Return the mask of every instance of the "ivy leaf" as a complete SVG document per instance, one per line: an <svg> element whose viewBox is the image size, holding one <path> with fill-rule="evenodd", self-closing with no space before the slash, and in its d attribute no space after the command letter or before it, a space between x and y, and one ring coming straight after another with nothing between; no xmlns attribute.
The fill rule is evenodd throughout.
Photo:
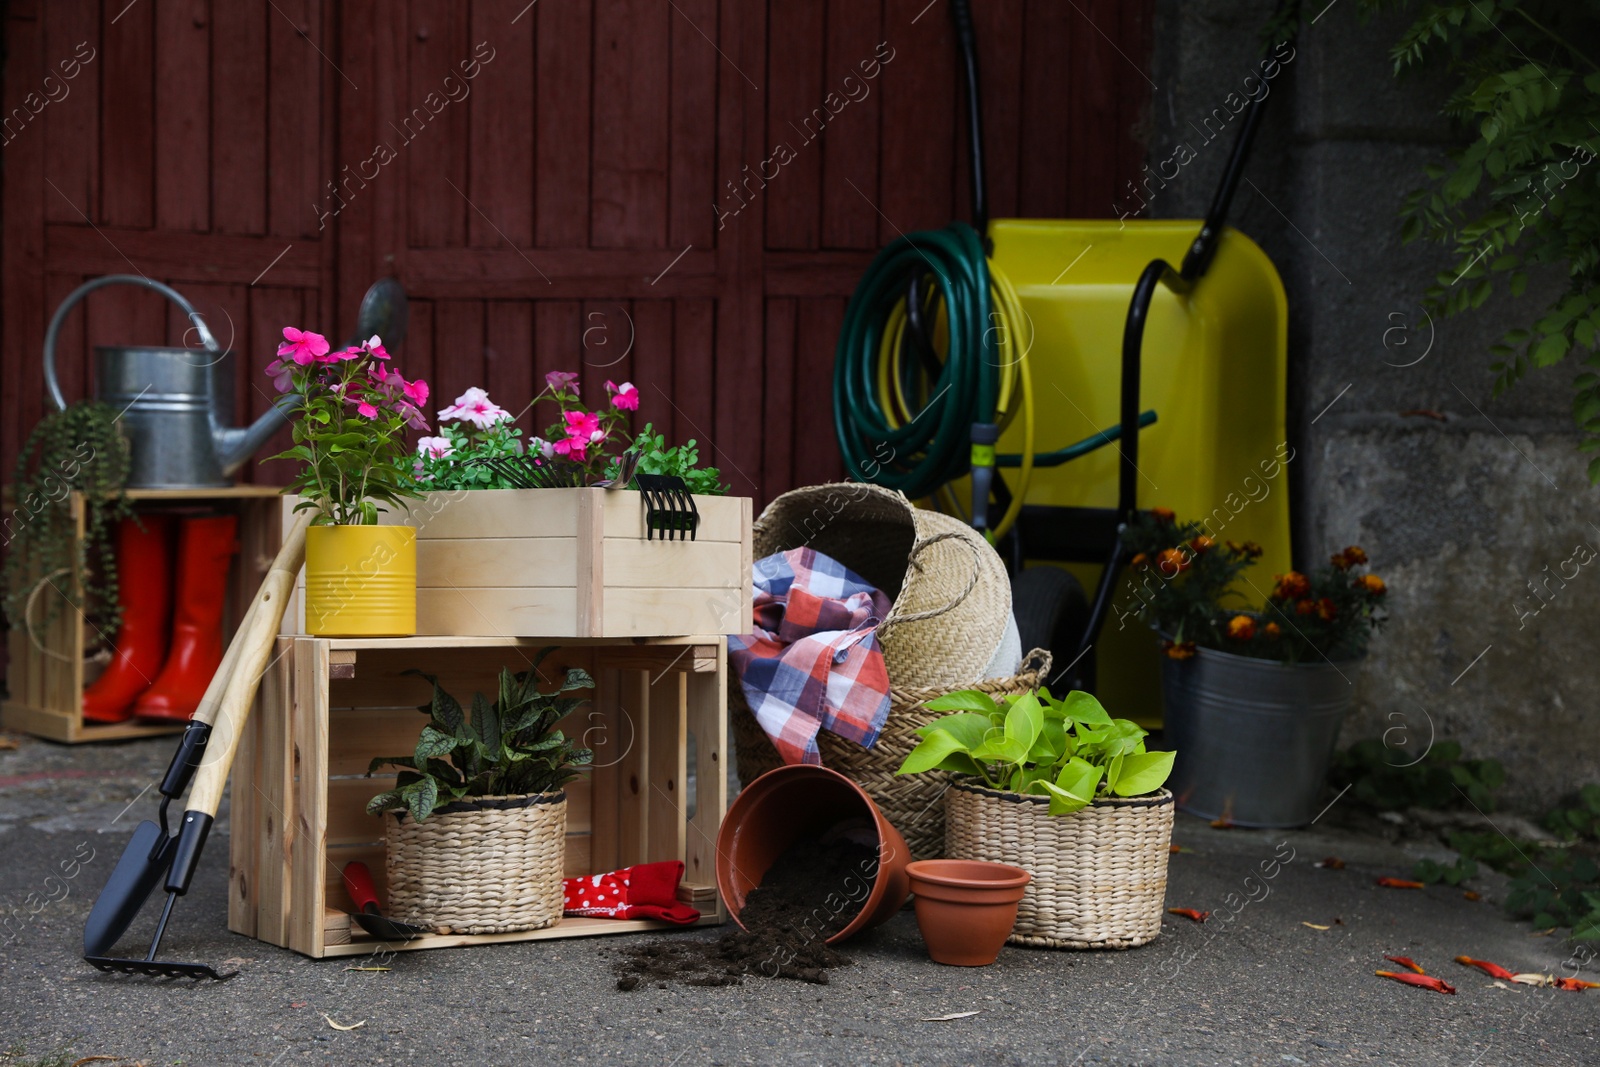
<svg viewBox="0 0 1600 1067"><path fill-rule="evenodd" d="M914 774L933 769L954 753L966 752L966 746L955 736L943 729L932 729L924 738L907 756L896 774Z"/></svg>
<svg viewBox="0 0 1600 1067"><path fill-rule="evenodd" d="M1129 754L1123 757L1119 777L1112 787L1117 796L1130 797L1152 793L1163 785L1171 773L1176 753L1168 751Z"/></svg>
<svg viewBox="0 0 1600 1067"><path fill-rule="evenodd" d="M991 696L986 693L974 690L965 690L946 694L927 702L922 706L931 711L966 711L979 713L987 716L997 713L1000 709Z"/></svg>

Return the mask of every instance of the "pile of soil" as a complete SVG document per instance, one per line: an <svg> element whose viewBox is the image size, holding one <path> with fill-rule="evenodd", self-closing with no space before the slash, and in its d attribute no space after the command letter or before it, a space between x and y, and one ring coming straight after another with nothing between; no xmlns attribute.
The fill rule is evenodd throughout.
<svg viewBox="0 0 1600 1067"><path fill-rule="evenodd" d="M793 979L818 984L828 984L828 970L853 962L824 942L853 920L866 900L876 872L877 848L847 839L828 841L809 839L796 843L778 859L748 896L739 915L746 929L736 929L712 941L665 939L626 948L623 959L614 965L618 990L629 991L651 981L663 987L670 982L693 986L721 986L741 984L745 976Z"/></svg>

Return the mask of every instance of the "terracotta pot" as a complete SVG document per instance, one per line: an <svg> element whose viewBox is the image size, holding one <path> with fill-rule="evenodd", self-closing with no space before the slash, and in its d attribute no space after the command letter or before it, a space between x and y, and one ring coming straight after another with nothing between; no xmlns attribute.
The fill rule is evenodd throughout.
<svg viewBox="0 0 1600 1067"><path fill-rule="evenodd" d="M931 959L939 963L958 966L985 966L994 962L1012 930L1024 889L1031 879L1030 873L1020 868L994 862L944 859L912 862L908 867L918 923Z"/></svg>
<svg viewBox="0 0 1600 1067"><path fill-rule="evenodd" d="M871 886L852 921L826 940L834 944L887 920L901 908L911 891L906 869L911 857L905 841L861 788L839 773L814 765L787 765L763 774L739 793L723 819L716 845L716 872L719 890L733 918L738 922L747 894L757 886L775 861L799 840L821 836L832 830L877 837L878 857L871 871L863 871L863 882L871 877Z"/></svg>

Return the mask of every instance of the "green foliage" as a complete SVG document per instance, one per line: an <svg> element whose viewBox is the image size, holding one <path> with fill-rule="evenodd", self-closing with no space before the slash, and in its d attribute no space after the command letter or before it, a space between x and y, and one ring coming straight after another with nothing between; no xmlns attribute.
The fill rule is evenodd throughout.
<svg viewBox="0 0 1600 1067"><path fill-rule="evenodd" d="M113 534L117 521L133 515L123 491L130 469L129 446L118 425L119 410L101 402L81 402L45 416L32 431L17 458L10 488L10 512L3 517L5 613L12 628L44 626L59 614L65 601L86 614L93 628L109 640L120 628L119 580ZM46 582L62 595L43 596L44 610L34 619L24 621L27 603L35 588ZM84 495L84 539L77 541L69 496L74 490Z"/></svg>
<svg viewBox="0 0 1600 1067"><path fill-rule="evenodd" d="M1091 694L1075 690L1057 702L1043 689L997 702L987 694L974 690L956 692L926 703L929 710L957 712L916 730L922 739L897 770L900 775L940 770L976 777L990 788L1049 797L1052 816L1079 811L1100 796L1137 797L1158 790L1170 775L1175 753L1145 751L1145 731L1129 720L1113 719Z"/></svg>
<svg viewBox="0 0 1600 1067"><path fill-rule="evenodd" d="M667 447L663 435L653 433L653 423L648 423L630 448L640 454L638 473L657 475L674 475L683 479L692 494L724 495L728 488L720 482L720 470L714 467L698 468L699 457L696 439L689 439L684 445ZM614 476L617 467L613 464L608 470L608 477Z"/></svg>
<svg viewBox="0 0 1600 1067"><path fill-rule="evenodd" d="M1426 307L1448 315L1480 307L1500 284L1515 297L1523 293L1530 268L1546 265L1566 268L1567 287L1534 321L1507 331L1493 350L1497 393L1513 385L1530 367L1549 367L1573 357L1586 368L1576 378L1572 414L1583 436L1583 450L1600 450L1600 170L1592 165L1600 144L1600 66L1586 50L1600 39L1600 0L1429 0L1391 50L1397 75L1410 69L1443 66L1455 83L1442 108L1467 136L1466 144L1450 152L1447 163L1426 168L1429 184L1407 196L1401 214L1404 240L1430 239L1451 248L1454 262L1427 292ZM1411 7L1409 0L1364 0L1363 11ZM1590 481L1600 481L1599 457L1589 465Z"/></svg>
<svg viewBox="0 0 1600 1067"><path fill-rule="evenodd" d="M483 430L469 423L457 422L442 425L438 434L449 442L449 452L446 456L423 455L417 460L415 470L417 481L428 490L495 489L517 488L514 484L482 461L492 459L513 459L523 454L520 439L523 434L509 419L504 419Z"/></svg>
<svg viewBox="0 0 1600 1067"><path fill-rule="evenodd" d="M1589 784L1583 787L1575 798L1571 799L1568 806L1559 807L1546 814L1543 823L1544 827L1561 840L1569 842L1579 841L1600 842L1600 785Z"/></svg>
<svg viewBox="0 0 1600 1067"><path fill-rule="evenodd" d="M1350 784L1350 797L1356 802L1374 810L1402 810L1415 807L1442 810L1474 807L1487 813L1495 808L1494 793L1504 785L1506 773L1497 759L1461 759L1461 745L1452 741L1438 741L1415 763L1407 751L1387 746L1381 739L1364 739L1335 755L1329 779L1339 789Z"/></svg>
<svg viewBox="0 0 1600 1067"><path fill-rule="evenodd" d="M1129 570L1139 618L1175 641L1222 648L1226 608L1242 609L1248 602L1233 586L1262 552L1254 543L1218 545L1201 522L1179 522L1166 510L1139 511L1123 531L1123 543L1129 555Z"/></svg>
<svg viewBox="0 0 1600 1067"><path fill-rule="evenodd" d="M419 822L426 820L435 808L466 797L527 795L555 791L577 776L575 768L590 763L593 755L553 727L588 699L560 695L595 685L583 669L569 668L556 694L539 693L537 662L526 671L515 674L505 669L500 672L498 699L491 703L482 693L474 694L469 715L453 696L440 687L435 676L411 670L433 684L432 701L417 710L429 716L412 755L374 758L367 776L387 765L400 768L395 789L376 795L367 805L369 815L404 808Z"/></svg>

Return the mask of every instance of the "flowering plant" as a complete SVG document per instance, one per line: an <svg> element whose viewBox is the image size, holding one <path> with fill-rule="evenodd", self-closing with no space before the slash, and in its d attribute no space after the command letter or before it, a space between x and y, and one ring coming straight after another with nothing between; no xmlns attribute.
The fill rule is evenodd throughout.
<svg viewBox="0 0 1600 1067"><path fill-rule="evenodd" d="M271 458L301 461L302 467L287 489L304 497L297 509L315 508L317 524L375 525L382 505L398 506L404 497L418 497L404 438L407 429L427 430L421 408L428 400L429 388L423 380L408 381L389 362L390 357L376 334L361 344L334 351L323 335L287 326L275 358L266 369L279 393L293 395L301 401L293 426L293 448Z"/></svg>
<svg viewBox="0 0 1600 1067"><path fill-rule="evenodd" d="M1277 576L1263 608L1254 611L1234 584L1263 552L1255 543L1216 542L1199 522L1179 523L1170 510L1155 509L1140 513L1124 532L1124 544L1132 554L1129 565L1136 605L1118 613L1133 613L1163 634L1165 655L1176 660L1191 658L1198 647L1287 662L1354 659L1365 653L1371 633L1385 622L1379 607L1388 587L1379 576L1363 572L1368 558L1359 546L1349 546L1308 575L1294 570Z"/></svg>
<svg viewBox="0 0 1600 1067"><path fill-rule="evenodd" d="M523 454L522 431L514 425L514 415L494 403L483 389L471 386L453 404L436 412L440 422L439 436L423 436L418 442L414 473L425 488L439 490L514 488L514 484L484 461L493 459L514 458Z"/></svg>
<svg viewBox="0 0 1600 1067"><path fill-rule="evenodd" d="M626 434L617 432L625 423L629 413L639 408L638 389L630 381L618 385L610 381L604 383L610 403L598 411L590 411L579 398L578 374L566 371L555 371L546 375L546 388L534 397L533 404L548 400L558 404L560 418L545 430L545 439L534 440L546 458L557 457L581 467L590 482L601 479L613 461L607 450L608 442L622 441L625 446L630 439Z"/></svg>

